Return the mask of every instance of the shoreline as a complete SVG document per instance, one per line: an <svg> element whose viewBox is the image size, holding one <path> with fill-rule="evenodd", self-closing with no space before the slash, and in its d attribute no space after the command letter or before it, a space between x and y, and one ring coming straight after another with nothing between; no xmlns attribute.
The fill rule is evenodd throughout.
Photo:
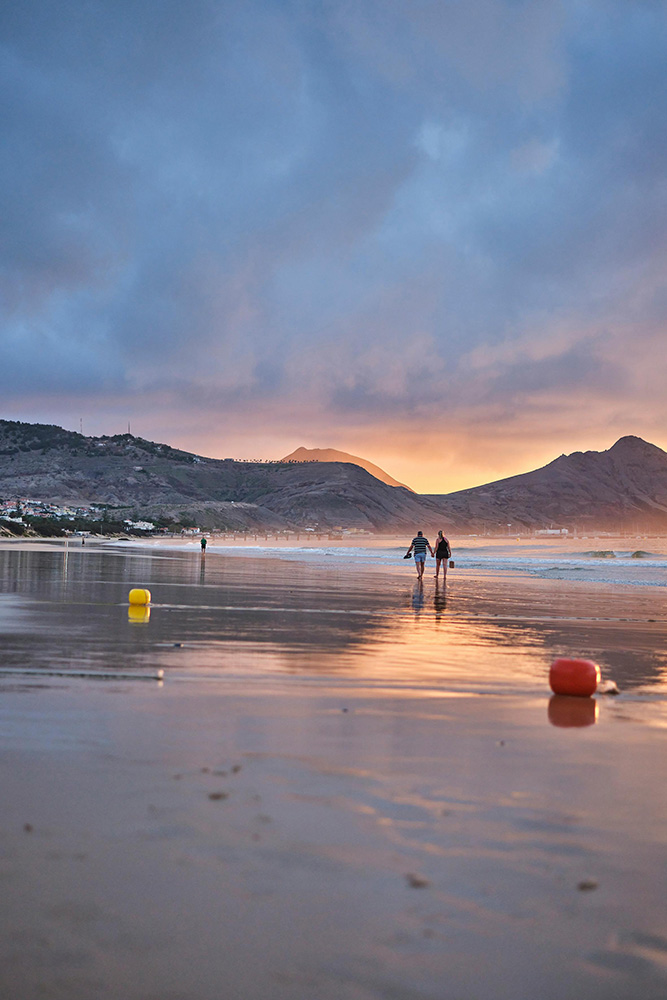
<svg viewBox="0 0 667 1000"><path fill-rule="evenodd" d="M528 542L517 539L490 540L486 538L452 536L454 568L447 571L448 587L458 581L514 581L518 587L527 582L540 580L557 585L567 583L608 587L617 592L632 590L659 592L667 586L667 539L641 552L641 557L622 537L605 539L606 544L620 544L624 547L602 550L590 549L591 539ZM125 552L138 560L142 555L148 558L187 557L201 559L211 567L218 560L232 559L291 562L302 566L311 565L342 572L347 567L364 574L383 575L415 582L412 560L404 562L403 555L408 542L401 536L384 536L350 543L346 540L321 542L310 538L300 542L281 540L278 544L249 541L210 540L204 554L197 539L169 538L137 539L93 538L81 544L80 540L43 538L0 540L0 552L52 551L75 557L82 553ZM424 576L424 587L433 583L434 560L427 556L427 570Z"/></svg>

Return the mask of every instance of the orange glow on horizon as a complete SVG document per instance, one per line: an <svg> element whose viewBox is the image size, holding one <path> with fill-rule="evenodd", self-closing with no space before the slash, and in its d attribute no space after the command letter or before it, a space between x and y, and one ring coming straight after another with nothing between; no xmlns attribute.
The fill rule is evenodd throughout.
<svg viewBox="0 0 667 1000"><path fill-rule="evenodd" d="M537 439L518 434L512 435L490 434L478 436L468 433L443 435L435 445L423 435L392 429L381 436L377 431L353 437L342 433L324 434L316 439L309 435L280 437L231 435L223 443L212 437L189 434L169 443L209 457L224 458L277 460L302 446L308 448L331 448L361 457L378 466L391 476L421 494L443 494L471 488L529 472L547 465L561 455L581 451L606 451L625 433L638 433L632 429L614 433L608 430L590 435L556 439L556 433ZM646 432L638 435L658 447L667 445Z"/></svg>
<svg viewBox="0 0 667 1000"><path fill-rule="evenodd" d="M364 459L378 466L395 479L421 494L452 493L530 472L549 464L561 455L579 451L606 451L623 435L606 434L584 443L573 441L564 446L549 442L521 441L507 441L505 450L491 456L488 444L475 451L468 439L458 440L452 438L442 442L437 449L415 448L407 440L405 451L387 450L386 443L369 438L367 442L356 440L348 442L333 434L318 441L305 437L285 437L282 447L274 439L257 437L250 443L242 437L230 437L223 444L210 438L198 439L190 435L167 443L213 458L277 460L300 447L313 448L333 448ZM661 447L660 442L644 437L651 443Z"/></svg>
<svg viewBox="0 0 667 1000"><path fill-rule="evenodd" d="M164 399L151 399L147 410L130 412L123 422L117 417L118 401L112 398L101 404L93 399L81 401L76 413L82 413L85 433L92 436L126 433L129 417L134 435L214 459L278 460L300 447L334 449L361 457L378 466L395 479L422 494L444 494L479 486L539 469L566 453L607 450L621 437L631 433L667 451L667 435L659 420L633 421L627 414L587 413L591 425L578 426L578 412L551 410L549 419L518 415L510 419L489 413L466 414L466 418L420 418L410 423L403 419L369 425L349 426L317 412L308 421L295 405L294 412L275 411L268 405L251 413L237 411L230 419L194 411L177 411L170 417L165 417ZM79 416L57 413L63 402L55 398L47 411L9 413L7 419L52 423L79 432Z"/></svg>

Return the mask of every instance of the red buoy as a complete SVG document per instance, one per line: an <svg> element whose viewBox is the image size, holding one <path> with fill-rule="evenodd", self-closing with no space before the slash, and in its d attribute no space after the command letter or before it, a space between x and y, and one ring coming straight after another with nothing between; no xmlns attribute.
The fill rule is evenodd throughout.
<svg viewBox="0 0 667 1000"><path fill-rule="evenodd" d="M549 682L552 690L555 694L588 697L594 694L600 679L600 670L597 664L590 660L571 658L559 658L552 663L549 676Z"/></svg>

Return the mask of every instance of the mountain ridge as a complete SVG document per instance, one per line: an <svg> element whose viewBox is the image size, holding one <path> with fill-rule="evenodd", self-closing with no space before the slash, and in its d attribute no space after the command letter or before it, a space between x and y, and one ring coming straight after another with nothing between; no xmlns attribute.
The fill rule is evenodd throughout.
<svg viewBox="0 0 667 1000"><path fill-rule="evenodd" d="M0 497L7 501L23 497L64 504L103 504L138 519L166 518L181 522L184 516L199 527L289 529L310 526L328 529L352 527L378 531L446 530L451 533L503 533L509 524L516 532L553 526L581 529L667 531L667 452L633 435L622 437L607 451L576 452L560 456L538 470L449 494L424 495L411 492L407 487L387 485L353 462L276 462L260 463L208 458L128 434L92 438L51 425L0 420Z"/></svg>
<svg viewBox="0 0 667 1000"><path fill-rule="evenodd" d="M412 488L398 481L384 470L368 460L336 449L328 448L310 448L300 447L293 452L281 459L282 462L299 461L307 462L311 461L320 462L340 462L354 464L364 469L376 478L388 485L399 487L415 492Z"/></svg>
<svg viewBox="0 0 667 1000"><path fill-rule="evenodd" d="M405 529L422 516L424 504L407 489L385 485L357 465L346 463L258 463L208 458L126 434L94 438L54 426L0 420L0 496L6 498L24 497L56 503L103 504L141 519L187 516L200 527L292 529L314 524L324 528L359 527L377 531L385 524Z"/></svg>
<svg viewBox="0 0 667 1000"><path fill-rule="evenodd" d="M445 495L447 509L454 515L465 514L470 523L502 523L502 518L518 525L533 526L538 512L543 520L571 527L630 525L667 528L667 452L634 435L626 435L605 451L576 452L560 456L541 468L483 485Z"/></svg>

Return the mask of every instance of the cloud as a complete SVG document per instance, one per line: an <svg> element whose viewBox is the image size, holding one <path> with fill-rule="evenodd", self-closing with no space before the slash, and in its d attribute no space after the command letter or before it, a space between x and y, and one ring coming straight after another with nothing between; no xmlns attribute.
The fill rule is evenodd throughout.
<svg viewBox="0 0 667 1000"><path fill-rule="evenodd" d="M283 454L300 444L337 446L403 463L419 453L418 474L477 476L553 449L594 445L609 429L660 436L667 415L659 362L665 318L665 150L667 13L660 3L482 0L460 3L334 0L330 3L212 0L134 4L131 13L106 0L93 3L27 1L2 8L0 86L6 109L0 158L0 211L6 236L0 247L0 387L9 415L66 422L86 408L101 434L136 412L156 437L220 453L261 440ZM446 460L431 458L435 434L447 436ZM407 465L394 475L416 484Z"/></svg>

